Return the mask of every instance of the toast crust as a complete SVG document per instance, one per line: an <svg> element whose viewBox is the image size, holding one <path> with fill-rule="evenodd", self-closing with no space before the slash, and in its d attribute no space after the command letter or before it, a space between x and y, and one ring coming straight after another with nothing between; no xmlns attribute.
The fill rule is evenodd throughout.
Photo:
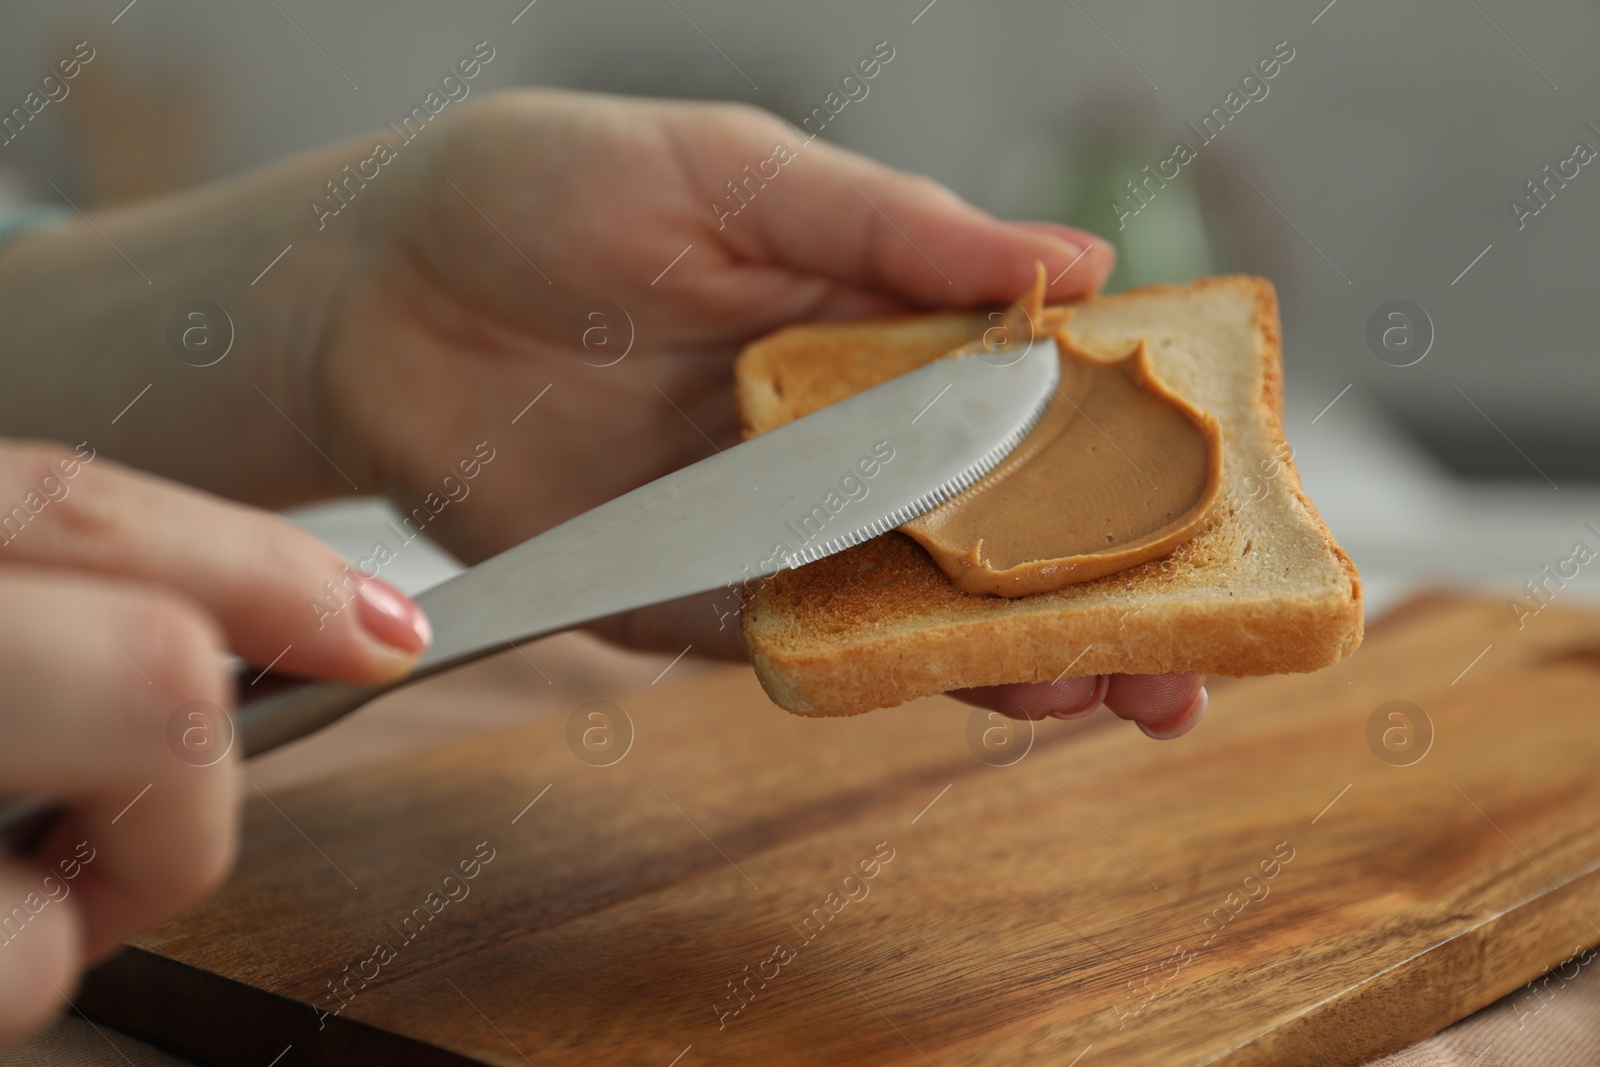
<svg viewBox="0 0 1600 1067"><path fill-rule="evenodd" d="M1215 522L1169 555L1099 579L1017 599L971 595L958 590L918 544L896 531L772 579L747 592L741 621L756 673L776 704L808 715L848 715L954 689L1109 673L1191 672L1235 676L1312 671L1335 662L1358 647L1363 631L1360 577L1303 492L1285 437L1277 299L1269 281L1249 276L1223 276L1181 285L1154 285L1046 312L1046 323L1064 330L1079 348L1111 361L1142 340L1149 344L1164 385L1222 421L1225 440L1224 499ZM742 432L748 438L927 362L980 333L984 319L959 312L901 318L796 325L747 346L735 363L735 393ZM1217 336L1242 343L1207 349ZM1253 479L1263 493L1242 496Z"/></svg>

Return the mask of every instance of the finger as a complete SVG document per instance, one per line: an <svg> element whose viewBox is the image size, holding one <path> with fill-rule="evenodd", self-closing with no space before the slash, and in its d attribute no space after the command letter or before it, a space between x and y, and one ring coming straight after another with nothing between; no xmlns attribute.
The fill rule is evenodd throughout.
<svg viewBox="0 0 1600 1067"><path fill-rule="evenodd" d="M62 883L56 870L21 860L0 858L0 911L0 1045L9 1044L42 1027L67 1005L63 997L72 996L83 954L81 921L76 903L60 896Z"/></svg>
<svg viewBox="0 0 1600 1067"><path fill-rule="evenodd" d="M0 781L9 795L48 793L64 797L66 779L81 780L91 792L101 783L120 791L141 775L176 762L163 736L171 713L184 702L202 700L225 706L230 699L221 632L197 606L170 592L125 581L43 569L0 569L0 686L8 696L0 705Z"/></svg>
<svg viewBox="0 0 1600 1067"><path fill-rule="evenodd" d="M730 225L719 231L725 243L751 257L831 278L919 306L966 306L1013 301L1033 284L1035 263L1043 261L1050 284L1046 298L1057 301L1077 298L1098 289L1110 272L1115 257L1108 244L1081 231L1002 223L931 180L894 170L843 149L815 140L798 149L793 160L746 207L751 225ZM696 178L715 187L723 181L700 173Z"/></svg>
<svg viewBox="0 0 1600 1067"><path fill-rule="evenodd" d="M38 860L57 869L82 917L84 952L92 958L114 949L119 941L182 910L219 882L233 858L238 781L237 753L231 747L193 757L175 745L174 721L196 702L214 710L230 700L219 629L197 605L172 593L122 581L70 573L0 571L0 684L8 696L0 710L0 777L8 793L44 795L63 804L68 813L40 846Z"/></svg>
<svg viewBox="0 0 1600 1067"><path fill-rule="evenodd" d="M1109 680L1106 675L1060 679L1049 683L1018 683L954 690L949 695L964 702L999 712L1013 718L1041 719L1047 717L1074 719L1085 717L1099 708L1105 697Z"/></svg>
<svg viewBox="0 0 1600 1067"><path fill-rule="evenodd" d="M1165 674L1161 675L1121 675L1113 677L1105 702L1120 717L1134 722L1149 736L1160 739L1170 739L1186 733L1200 721L1209 703L1203 676L1192 674Z"/></svg>
<svg viewBox="0 0 1600 1067"><path fill-rule="evenodd" d="M1037 221L1020 221L1013 224L1031 231L1055 236L1083 249L1082 259L1068 264L1066 277L1072 279L1070 292L1076 296L1089 295L1099 291L1114 269L1116 260L1116 248L1103 238L1089 231L1057 223Z"/></svg>
<svg viewBox="0 0 1600 1067"><path fill-rule="evenodd" d="M75 889L84 918L84 954L93 963L115 952L124 940L181 913L220 886L237 857L240 771L236 749L211 766L192 767L168 753L164 767L150 768L146 781L114 792L108 785L79 795L69 816L50 836L41 854L54 856L58 864L75 857L81 865Z"/></svg>
<svg viewBox="0 0 1600 1067"><path fill-rule="evenodd" d="M914 310L905 303L873 290L818 277L798 277L788 268L752 266L745 269L743 283L753 290L759 288L767 290L766 298L757 302L769 305L773 324L783 324L799 321L854 319L903 315Z"/></svg>
<svg viewBox="0 0 1600 1067"><path fill-rule="evenodd" d="M20 506L0 519L0 561L25 562L138 579L179 589L200 603L220 622L233 649L250 662L289 673L359 682L381 682L404 674L430 639L426 621L416 605L382 581L364 576L311 536L267 513L223 501L119 466L104 458L87 461L58 445L9 443L0 448L0 500L47 499L35 514Z"/></svg>
<svg viewBox="0 0 1600 1067"><path fill-rule="evenodd" d="M724 270L701 273L692 282L685 278L682 284L694 286L693 300L704 312L705 318L730 340L729 347L704 353L722 359L748 339L796 322L899 316L916 310L906 303L876 291L800 272L788 266L734 261ZM667 332L662 339L683 345L689 355L705 348Z"/></svg>
<svg viewBox="0 0 1600 1067"><path fill-rule="evenodd" d="M745 661L748 657L741 633L739 617L742 603L734 590L697 595L608 618L589 625L588 630L606 639L637 650L675 654L686 652L693 655L720 660Z"/></svg>

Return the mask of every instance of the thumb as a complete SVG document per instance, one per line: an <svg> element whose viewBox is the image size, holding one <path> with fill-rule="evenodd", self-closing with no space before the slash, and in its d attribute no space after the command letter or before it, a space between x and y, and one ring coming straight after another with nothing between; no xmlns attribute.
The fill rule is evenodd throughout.
<svg viewBox="0 0 1600 1067"><path fill-rule="evenodd" d="M1045 263L1049 301L1071 300L1096 292L1110 274L1115 256L1110 244L1088 232L1049 223L1003 223L932 180L891 169L852 152L818 141L805 143L776 179L748 204L754 226L729 227L721 234L740 254L867 289L916 306L945 307L1011 302L1034 283L1036 262Z"/></svg>

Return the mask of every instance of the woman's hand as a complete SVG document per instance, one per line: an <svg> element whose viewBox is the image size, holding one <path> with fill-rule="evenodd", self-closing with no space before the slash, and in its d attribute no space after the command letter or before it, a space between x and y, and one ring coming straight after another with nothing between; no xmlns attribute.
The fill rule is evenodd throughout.
<svg viewBox="0 0 1600 1067"><path fill-rule="evenodd" d="M428 641L427 624L415 606L379 581L362 581L329 548L271 516L117 467L86 444L77 448L0 440L0 693L0 779L8 798L40 795L62 803L68 811L33 855L0 856L0 1042L20 1036L63 1008L83 967L111 953L122 940L179 912L221 882L234 856L241 777L223 712L235 695L223 653L234 652L258 670L267 666L307 676L377 684L404 674Z"/></svg>
<svg viewBox="0 0 1600 1067"><path fill-rule="evenodd" d="M501 456L475 500L439 515L436 536L465 560L480 559L736 441L731 359L748 342L793 321L1011 301L1034 282L1035 261L1045 262L1057 302L1092 293L1113 264L1107 244L1075 230L1002 224L927 179L901 174L819 140L807 144L775 116L741 106L648 102L585 94L521 91L491 97L419 137L370 187L375 202L366 217L328 219L329 227L366 223L371 248L335 301L308 380L333 460L359 483L382 485L407 511L437 489L451 462L486 438ZM586 317L598 300L613 306L597 318ZM742 210L726 185L741 180ZM592 352L573 343L589 330Z"/></svg>
<svg viewBox="0 0 1600 1067"><path fill-rule="evenodd" d="M377 248L337 302L311 378L330 433L329 453L358 480L380 484L408 513L438 489L451 461L486 438L501 457L462 507L446 507L430 531L464 560L480 559L737 440L730 363L741 346L791 321L1009 302L1032 285L1036 261L1046 266L1050 301L1070 301L1096 292L1114 264L1111 247L1090 234L1064 227L1000 223L929 180L895 171L800 133L774 116L744 107L638 101L582 94L527 92L500 95L466 110L423 150L422 160L381 189ZM1196 676L1069 678L1053 685L996 687L957 695L1009 715L1077 717L1105 703L1153 736L1176 736L1195 724L1206 704ZM738 633L705 598L612 620L600 632L640 647L741 657Z"/></svg>
<svg viewBox="0 0 1600 1067"><path fill-rule="evenodd" d="M95 224L26 238L0 258L0 316L13 343L0 368L25 387L0 393L0 426L62 440L92 439L109 454L215 492L271 507L348 493L385 493L408 515L422 507L429 535L472 563L735 440L730 364L741 345L794 320L1010 302L1032 283L1035 262L1045 263L1053 302L1092 294L1112 268L1112 249L1093 235L1059 226L1001 223L935 184L805 136L772 115L737 106L644 101L530 90L452 105L407 142L390 128L216 185L103 216ZM1051 686L1003 687L966 696L1014 715L1073 714L1104 701L1159 735L1176 734L1204 708L1196 676L1155 679L1068 679ZM739 656L738 632L702 601L636 613L600 629L638 647ZM198 298L220 307L200 337L234 347L214 366L172 349L172 316ZM465 487L461 466L496 457ZM31 402L37 396L72 396L71 405Z"/></svg>

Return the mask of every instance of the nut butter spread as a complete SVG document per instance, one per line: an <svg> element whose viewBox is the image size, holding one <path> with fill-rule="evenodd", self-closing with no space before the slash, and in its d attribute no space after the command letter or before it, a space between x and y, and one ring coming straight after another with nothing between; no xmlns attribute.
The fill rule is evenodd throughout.
<svg viewBox="0 0 1600 1067"><path fill-rule="evenodd" d="M1032 432L993 471L959 495L899 529L921 543L957 587L969 593L1019 597L1089 581L1165 555L1200 532L1220 489L1221 435L1215 419L1194 409L1155 377L1142 339L1128 355L1110 362L1075 346L1060 328L1054 335L1062 358L1059 391ZM1043 272L1033 292L1005 315L1006 336L1025 339L1042 321Z"/></svg>

